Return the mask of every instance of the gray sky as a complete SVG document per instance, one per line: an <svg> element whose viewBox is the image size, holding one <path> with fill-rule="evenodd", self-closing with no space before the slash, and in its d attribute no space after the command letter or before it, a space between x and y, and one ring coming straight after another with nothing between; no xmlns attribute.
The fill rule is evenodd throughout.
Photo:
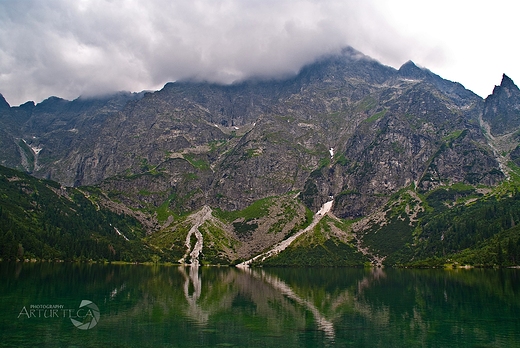
<svg viewBox="0 0 520 348"><path fill-rule="evenodd" d="M447 79L459 82L483 97L487 96L505 73L520 85L520 73L518 35L519 1L441 0L431 1L391 0L146 0L0 0L0 91L11 105L18 105L28 100L39 102L52 95L70 99L83 95L92 95L121 90L135 91L160 89L166 82L189 77L216 82L228 83L252 76L273 77L295 73L304 65L323 55L349 45L387 65L397 68L410 59Z"/></svg>

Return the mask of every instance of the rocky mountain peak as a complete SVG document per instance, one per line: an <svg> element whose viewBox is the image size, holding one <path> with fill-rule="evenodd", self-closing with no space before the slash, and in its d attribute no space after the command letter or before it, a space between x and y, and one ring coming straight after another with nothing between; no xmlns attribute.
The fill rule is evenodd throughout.
<svg viewBox="0 0 520 348"><path fill-rule="evenodd" d="M453 82L445 79L425 68L422 68L416 65L413 61L410 60L402 65L398 71L398 76L401 78L423 81L433 86L452 100L456 105L467 107L480 100L480 97L465 88L459 83Z"/></svg>
<svg viewBox="0 0 520 348"><path fill-rule="evenodd" d="M24 109L31 109L35 107L36 105L34 101L28 101L24 103L19 106L19 108Z"/></svg>
<svg viewBox="0 0 520 348"><path fill-rule="evenodd" d="M502 80L500 85L499 87L506 89L518 90L518 88L511 78L510 78L505 74L503 74Z"/></svg>
<svg viewBox="0 0 520 348"><path fill-rule="evenodd" d="M483 119L491 125L491 130L493 134L498 135L509 133L513 129L520 126L520 90L515 84L511 78L504 74L503 75L501 84L493 89L493 93L486 98L483 115Z"/></svg>
<svg viewBox="0 0 520 348"><path fill-rule="evenodd" d="M404 64L399 68L398 72L401 77L417 79L421 79L425 77L425 71L417 66L413 61L410 60Z"/></svg>
<svg viewBox="0 0 520 348"><path fill-rule="evenodd" d="M490 100L496 98L498 98L504 92L506 92L506 98L510 98L511 97L511 93L516 94L520 91L519 89L510 77L509 77L505 74L503 74L502 79L500 85L496 85L493 90L492 94L487 97L486 100Z"/></svg>
<svg viewBox="0 0 520 348"><path fill-rule="evenodd" d="M10 107L9 103L6 101L2 94L0 94L0 110L5 109L9 109Z"/></svg>
<svg viewBox="0 0 520 348"><path fill-rule="evenodd" d="M486 101L489 102L494 99L501 98L512 98L520 97L520 90L513 80L505 74L503 74L502 79L500 85L494 87L493 93L486 98Z"/></svg>

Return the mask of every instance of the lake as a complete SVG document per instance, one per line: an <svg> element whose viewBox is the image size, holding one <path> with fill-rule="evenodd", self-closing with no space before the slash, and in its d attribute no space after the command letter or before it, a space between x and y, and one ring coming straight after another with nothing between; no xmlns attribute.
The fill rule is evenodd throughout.
<svg viewBox="0 0 520 348"><path fill-rule="evenodd" d="M325 347L520 347L520 270L500 270L462 269L456 270L360 269L337 268L241 269L229 267L202 267L198 268L167 266L77 264L54 263L0 263L0 346L19 347Z"/></svg>

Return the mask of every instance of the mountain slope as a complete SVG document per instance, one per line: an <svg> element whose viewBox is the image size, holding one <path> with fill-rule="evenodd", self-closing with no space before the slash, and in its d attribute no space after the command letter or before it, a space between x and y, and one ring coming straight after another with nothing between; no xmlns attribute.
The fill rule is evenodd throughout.
<svg viewBox="0 0 520 348"><path fill-rule="evenodd" d="M107 208L138 212L148 217L146 228L163 259L181 259L186 251L180 242L193 226L194 216L202 209L211 209L213 216L195 230L212 231L226 240L226 247L208 234L216 246L207 252L223 262L234 262L259 252L286 237L288 232L306 221L305 207L314 213L327 201L333 200L332 215L340 219L363 218L397 228L405 222L390 216L382 220L375 219L384 207L394 204L404 188L424 202L424 197L459 186L493 190L506 179L515 179L515 163L520 164L518 109L520 91L507 77L485 101L458 83L445 80L428 70L407 62L398 70L383 65L351 48L347 48L339 54L327 57L304 68L294 77L269 81L253 80L226 86L188 81L169 83L160 91L134 94L122 93L101 98L67 101L53 97L39 104L27 103L19 107L10 107L4 99L0 100L1 143L5 149L0 155L0 163L29 172L36 177L56 180L66 186L96 186L92 192ZM297 210L298 219L277 225L273 209L257 232L240 236L241 229L249 231L261 220L227 220L215 212L242 212L265 200L281 201ZM372 249L380 242L368 235L364 238L357 234L373 227L369 222L363 228L352 226L356 242L325 233L328 245L343 243L339 250L355 246L355 253L371 249L372 260L391 256L403 244L414 240L410 235L397 237L395 248ZM170 252L154 235L170 240ZM315 244L298 241L299 246ZM275 231L276 239L269 235L268 231ZM239 249L249 243L255 247Z"/></svg>
<svg viewBox="0 0 520 348"><path fill-rule="evenodd" d="M143 227L134 217L124 214L118 214L101 207L90 201L85 193L77 189L66 188L55 182L37 179L16 171L0 166L0 258L5 259L84 260L126 260L147 261L152 253L140 241L145 235Z"/></svg>

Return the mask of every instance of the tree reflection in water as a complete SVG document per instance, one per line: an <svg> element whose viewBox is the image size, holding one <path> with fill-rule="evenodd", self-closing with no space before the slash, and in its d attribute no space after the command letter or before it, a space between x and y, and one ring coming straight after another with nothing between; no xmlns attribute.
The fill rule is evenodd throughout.
<svg viewBox="0 0 520 348"><path fill-rule="evenodd" d="M67 264L42 263L38 264L0 263L0 319L2 344L9 346L59 345L74 346L82 345L84 339L67 320L16 320L21 307L33 304L62 304L73 309L84 299L93 301L100 308L101 317L97 326L88 332L92 346L210 346L223 345L256 347L279 346L287 347L343 345L366 346L425 346L436 347L470 345L486 345L498 347L520 346L520 320L516 317L520 310L520 270L418 270L319 268L312 269L282 268L239 269L231 267L177 267L125 265Z"/></svg>

